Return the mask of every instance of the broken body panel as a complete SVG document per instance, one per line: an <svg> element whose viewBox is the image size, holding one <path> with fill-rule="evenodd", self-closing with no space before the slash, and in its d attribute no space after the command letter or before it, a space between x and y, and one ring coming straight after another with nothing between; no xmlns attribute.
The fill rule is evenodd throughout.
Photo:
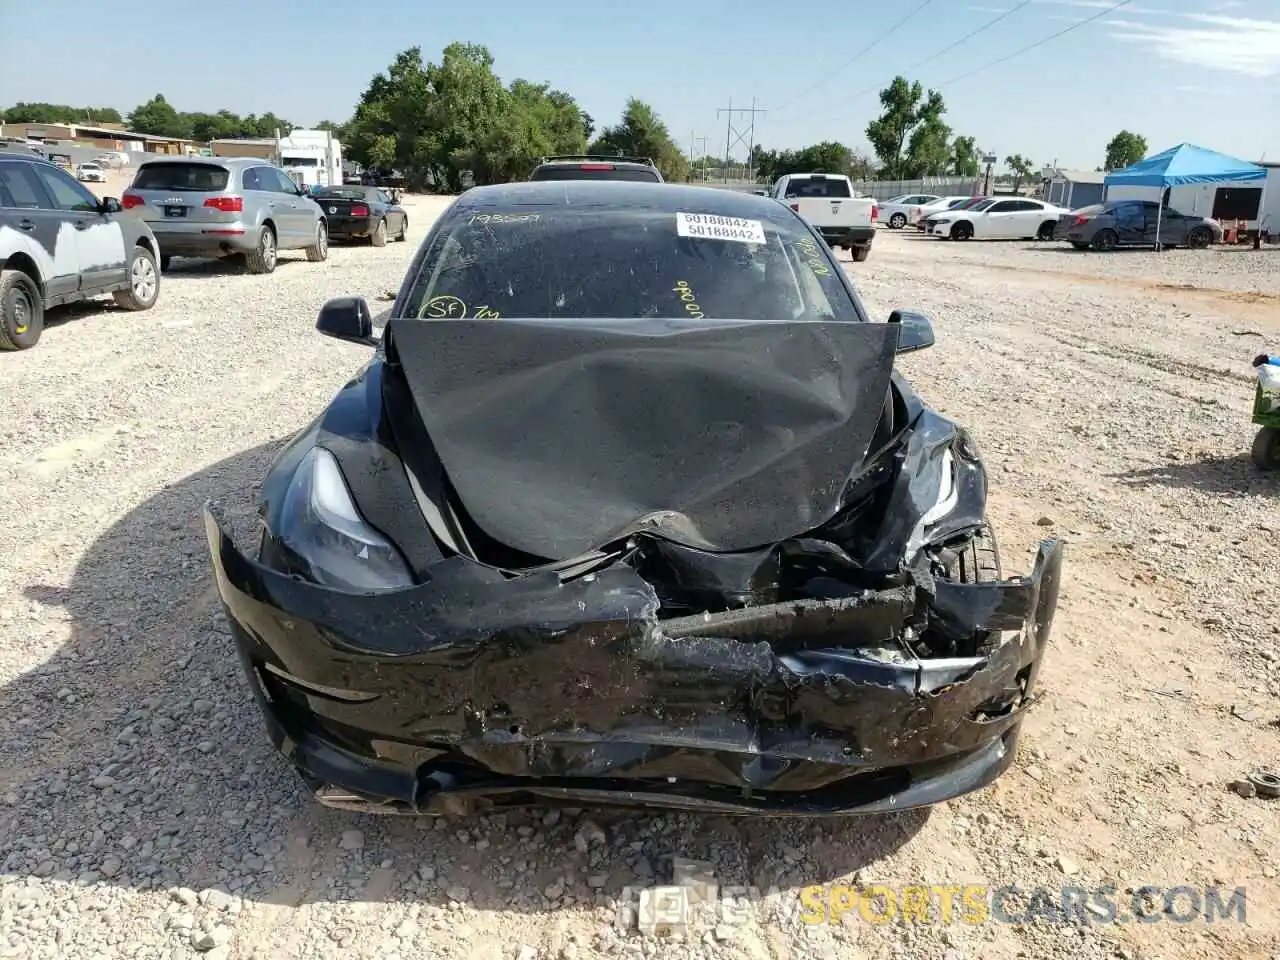
<svg viewBox="0 0 1280 960"><path fill-rule="evenodd" d="M537 801L621 803L738 813L819 814L886 811L930 804L985 786L1008 767L1049 635L1061 569L1061 544L1044 542L1029 578L964 584L945 577L940 558L984 523L986 476L963 430L924 406L896 373L886 408L892 431L851 474L832 515L816 527L757 547L717 553L633 526L580 563L520 571L443 551L424 518L424 504L448 495L448 474L416 414L411 384L401 373L393 336L376 357L280 455L263 485L264 564L240 551L212 508L206 518L217 583L243 662L276 746L288 753L324 802L367 810L426 813ZM364 519L394 538L417 582L403 589L360 593L319 585L273 541L298 464L317 445L335 455ZM951 510L925 526L948 468L954 472Z"/></svg>

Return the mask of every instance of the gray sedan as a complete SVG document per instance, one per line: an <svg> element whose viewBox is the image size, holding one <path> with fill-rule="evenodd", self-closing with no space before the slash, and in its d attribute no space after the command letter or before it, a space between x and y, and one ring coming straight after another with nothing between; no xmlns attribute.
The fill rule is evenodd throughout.
<svg viewBox="0 0 1280 960"><path fill-rule="evenodd" d="M1221 241L1223 233L1221 226L1213 219L1184 213L1165 206L1162 212L1154 201L1119 200L1084 207L1059 217L1054 237L1068 241L1078 249L1111 250L1121 246L1155 246L1158 223L1160 244L1164 247L1183 246L1199 250Z"/></svg>

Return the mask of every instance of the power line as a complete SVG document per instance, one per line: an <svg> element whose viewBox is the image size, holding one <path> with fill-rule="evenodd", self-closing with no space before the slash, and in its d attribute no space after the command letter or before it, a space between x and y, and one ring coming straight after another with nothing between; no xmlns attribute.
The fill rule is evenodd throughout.
<svg viewBox="0 0 1280 960"><path fill-rule="evenodd" d="M1133 0L1120 0L1117 3L1040 40L1016 51L1002 58L997 59L965 73L944 83L943 86L948 86L970 77L989 68L1000 64L1037 48L1042 45L1098 20L1133 2Z"/></svg>
<svg viewBox="0 0 1280 960"><path fill-rule="evenodd" d="M1134 0L1119 0L1116 3L1084 19L1075 22L1067 27L1017 50L1003 57L993 60L938 85L938 89L946 88L997 65L1004 63L1098 20L1134 2ZM1030 2L1028 0L980 28L972 36ZM873 87L856 94L851 100L855 100L875 91L879 88ZM926 63L947 51L945 49L921 62Z"/></svg>
<svg viewBox="0 0 1280 960"><path fill-rule="evenodd" d="M920 4L899 21L885 33L873 41L852 57L808 87L785 102L783 107L800 99L842 71L867 53L894 33L907 22L929 5L934 0L924 0Z"/></svg>

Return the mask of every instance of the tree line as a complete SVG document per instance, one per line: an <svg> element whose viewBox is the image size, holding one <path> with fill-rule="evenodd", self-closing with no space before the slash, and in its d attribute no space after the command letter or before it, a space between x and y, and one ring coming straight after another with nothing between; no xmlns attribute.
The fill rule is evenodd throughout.
<svg viewBox="0 0 1280 960"><path fill-rule="evenodd" d="M477 185L525 178L543 155L584 153L651 157L667 180L686 180L692 172L690 162L652 106L634 97L628 100L617 124L599 129L571 94L543 82L517 78L505 85L493 69L494 59L484 45L455 41L444 48L439 63L427 62L418 45L399 52L386 71L373 76L349 120L316 124L335 132L348 157L369 167L400 170L413 188L431 183L456 192L468 177ZM873 156L832 139L793 150L753 147L749 161L757 181L770 182L787 173L817 171L845 173L858 180L909 180L946 175L976 177L982 173L984 153L973 136L957 135L945 121L946 105L941 93L898 75L879 94L881 113L864 128ZM123 117L113 108L24 102L0 111L0 121L48 123L125 123L138 132L197 140L285 136L295 127L274 113L240 115L226 109L211 113L179 111L159 93ZM1119 169L1145 157L1148 145L1142 136L1124 129L1106 145L1102 170ZM1035 164L1019 153L1003 157L1008 173L996 178L1019 185L1034 174ZM701 170L725 168L724 158L704 156L691 165Z"/></svg>

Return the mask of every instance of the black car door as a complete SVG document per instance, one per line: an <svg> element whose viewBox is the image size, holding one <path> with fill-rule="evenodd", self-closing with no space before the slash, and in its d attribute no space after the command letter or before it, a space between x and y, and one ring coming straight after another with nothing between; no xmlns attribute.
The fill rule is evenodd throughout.
<svg viewBox="0 0 1280 960"><path fill-rule="evenodd" d="M388 234L396 237L402 228L405 215L403 211L393 204L389 194L378 188L376 192L378 202L384 205L388 209L386 214Z"/></svg>
<svg viewBox="0 0 1280 960"><path fill-rule="evenodd" d="M56 208L33 170L41 165L25 161L5 161L0 158L0 226L13 228L17 245L36 263L45 287L45 298L48 305L56 304L77 293L80 287L80 268L75 231L66 215Z"/></svg>

